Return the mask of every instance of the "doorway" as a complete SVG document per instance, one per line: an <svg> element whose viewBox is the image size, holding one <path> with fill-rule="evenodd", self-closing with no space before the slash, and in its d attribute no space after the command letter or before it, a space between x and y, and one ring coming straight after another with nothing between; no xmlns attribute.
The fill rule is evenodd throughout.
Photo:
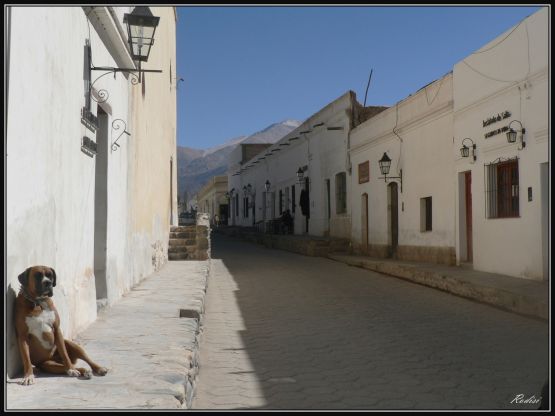
<svg viewBox="0 0 555 416"><path fill-rule="evenodd" d="M466 235L466 262L473 262L473 243L472 220L472 197L471 186L472 182L471 171L464 172L465 192L465 219L466 227L465 225Z"/></svg>
<svg viewBox="0 0 555 416"><path fill-rule="evenodd" d="M361 225L362 237L361 239L364 251L367 252L368 248L369 240L368 242L369 234L369 223L368 219L369 215L368 208L368 193L363 193L361 199Z"/></svg>
<svg viewBox="0 0 555 416"><path fill-rule="evenodd" d="M388 206L389 228L389 236L390 248L389 253L390 257L394 257L396 253L398 245L398 184L395 182L393 182L388 185Z"/></svg>
<svg viewBox="0 0 555 416"><path fill-rule="evenodd" d="M94 270L96 290L96 300L106 299L108 296L106 268L107 258L107 243L108 185L108 114L98 107L97 114L98 119L97 142L97 153L95 157L95 163L94 226Z"/></svg>

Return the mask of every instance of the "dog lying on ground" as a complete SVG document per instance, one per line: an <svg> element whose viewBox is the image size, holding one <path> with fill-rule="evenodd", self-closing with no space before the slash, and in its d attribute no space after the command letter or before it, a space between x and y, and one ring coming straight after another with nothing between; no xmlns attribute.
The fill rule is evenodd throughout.
<svg viewBox="0 0 555 416"><path fill-rule="evenodd" d="M15 326L18 344L24 368L24 377L21 384L30 385L34 383L33 365L48 373L61 374L77 377L92 378L91 370L75 367L76 359L81 359L89 364L95 374L103 376L108 370L92 361L87 355L82 347L71 341L64 339L60 327L60 318L52 300L53 289L56 285L56 274L53 268L43 266L34 266L27 269L18 277L21 287L15 302Z"/></svg>

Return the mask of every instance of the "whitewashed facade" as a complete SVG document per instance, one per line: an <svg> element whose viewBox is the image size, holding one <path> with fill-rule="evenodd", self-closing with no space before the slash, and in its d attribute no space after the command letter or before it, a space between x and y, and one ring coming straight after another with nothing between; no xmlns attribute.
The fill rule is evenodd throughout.
<svg viewBox="0 0 555 416"><path fill-rule="evenodd" d="M354 252L373 256L455 264L454 190L454 161L451 155L453 143L453 94L452 85L453 75L449 73L355 128L351 135L351 159L353 166L351 203L352 207L352 244ZM379 161L385 153L392 161L387 183L380 172ZM389 179L389 177L402 177L402 184L400 179Z"/></svg>
<svg viewBox="0 0 555 416"><path fill-rule="evenodd" d="M505 32L454 66L454 140L453 152L456 162L456 188L454 193L456 201L457 259L472 262L475 269L529 279L548 280L548 248L549 180L550 174L549 151L550 138L549 133L549 9L544 7ZM460 150L464 138L470 138L476 145L476 160L461 157ZM516 143L509 143L505 134L510 123L513 129L520 131L520 121L524 130L524 148L520 143L520 132ZM465 179L471 183L469 193L465 187Z"/></svg>
<svg viewBox="0 0 555 416"><path fill-rule="evenodd" d="M307 234L315 236L349 237L351 227L350 202L350 181L347 179L351 173L348 151L350 131L352 127L373 114L383 110L382 107L362 107L357 101L354 93L349 91L306 120L297 128L280 140L243 164L233 163L228 178L228 189L234 191L232 197L232 224L242 226L257 226L280 217L284 211L289 210L294 219L294 234ZM303 215L301 208L301 193L308 188L308 215ZM303 182L299 184L297 174L300 168L303 172ZM250 184L252 189L250 194L245 195L242 190ZM267 180L270 185L267 192L265 185Z"/></svg>
<svg viewBox="0 0 555 416"><path fill-rule="evenodd" d="M227 176L213 176L209 181L196 195L198 213L205 213L209 215L210 222L214 225L216 215L218 216L220 223L227 224L228 212L228 201L226 197L226 193L228 188Z"/></svg>
<svg viewBox="0 0 555 416"><path fill-rule="evenodd" d="M87 45L91 45L91 64L97 67L137 68L130 54L123 14L132 12L134 7L9 7L9 45L7 58L9 95L7 102L6 178L7 271L8 373L10 377L20 364L12 324L13 301L19 289L18 275L32 265L46 265L54 268L58 276L53 299L61 316L62 332L70 338L97 318L97 302L112 304L142 278L153 272L164 261L163 246L167 248L172 207L176 205L176 195L171 193L170 177L176 178L175 170L170 174L170 159L175 160L175 89L172 90L168 67L171 61L175 69L175 7L153 8L153 14L161 17L150 59L141 68L163 70L162 74L150 75L150 84L132 84L130 76L122 73L105 75L94 82L103 72L93 71L88 75ZM162 116L146 111L134 98L139 94L143 100L153 99L164 111ZM156 229L143 227L137 219L138 203L142 214L158 225ZM139 151L163 155L164 164L153 158L147 162L138 156ZM156 186L152 194L150 184L157 181L149 177L157 170L164 179L165 186ZM83 116L88 110L98 121L96 129ZM156 130L156 140L152 140L152 130L145 142L145 126ZM145 203L145 199L163 199L163 204ZM88 83L93 83L92 98L88 94ZM117 138L119 147L112 147ZM148 176L139 172L150 171Z"/></svg>

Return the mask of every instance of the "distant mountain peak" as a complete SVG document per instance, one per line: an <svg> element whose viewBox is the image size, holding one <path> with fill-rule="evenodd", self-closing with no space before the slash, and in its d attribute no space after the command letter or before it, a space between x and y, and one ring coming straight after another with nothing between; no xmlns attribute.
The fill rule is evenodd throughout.
<svg viewBox="0 0 555 416"><path fill-rule="evenodd" d="M272 124L262 130L247 136L240 136L229 140L219 145L204 150L194 149L178 146L177 169L178 167L178 186L180 198L187 195L190 200L212 176L225 174L228 168L228 157L232 150L238 145L242 143L275 143L302 124L302 122L295 120L289 119L276 123Z"/></svg>

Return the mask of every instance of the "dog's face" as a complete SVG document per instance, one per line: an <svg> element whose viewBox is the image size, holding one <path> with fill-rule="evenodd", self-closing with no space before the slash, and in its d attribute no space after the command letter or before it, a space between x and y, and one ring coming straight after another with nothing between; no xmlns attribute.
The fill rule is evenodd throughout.
<svg viewBox="0 0 555 416"><path fill-rule="evenodd" d="M49 296L49 297L53 296L53 287L56 286L56 274L53 268L45 266L33 266L25 270L18 278L20 283L27 291L30 295L36 297Z"/></svg>

